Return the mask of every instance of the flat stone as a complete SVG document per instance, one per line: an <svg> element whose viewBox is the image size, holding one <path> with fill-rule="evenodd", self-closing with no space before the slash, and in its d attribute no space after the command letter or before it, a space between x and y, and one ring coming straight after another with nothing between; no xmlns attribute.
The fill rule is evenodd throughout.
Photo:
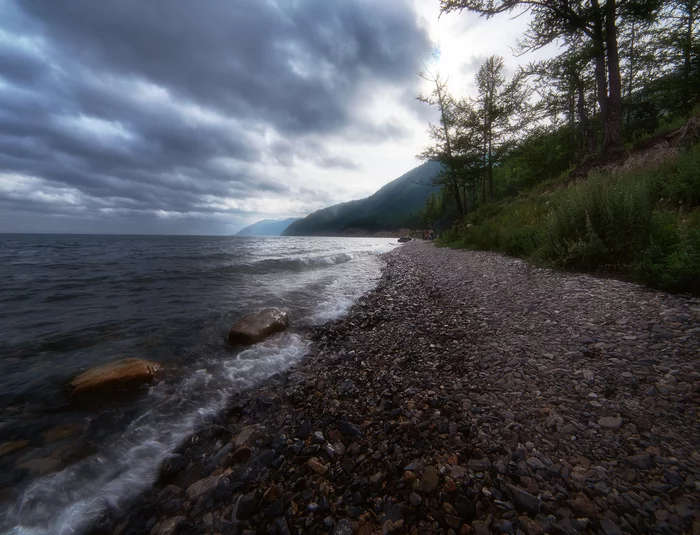
<svg viewBox="0 0 700 535"><path fill-rule="evenodd" d="M160 364L142 359L132 358L125 359L95 367L74 378L69 385L72 400L85 400L85 398L111 396L121 392L138 389L144 385L153 381L157 373L161 368Z"/></svg>
<svg viewBox="0 0 700 535"><path fill-rule="evenodd" d="M319 461L319 460L311 458L307 463L307 464L312 470L318 474L323 475L328 471L328 468L324 465Z"/></svg>
<svg viewBox="0 0 700 535"><path fill-rule="evenodd" d="M597 505L593 502L583 493L579 493L573 500L570 500L570 504L572 508L578 516L589 518L595 517L598 513L599 509Z"/></svg>
<svg viewBox="0 0 700 535"><path fill-rule="evenodd" d="M534 470L545 470L545 465L538 458L534 457L529 457L526 462L529 467Z"/></svg>
<svg viewBox="0 0 700 535"><path fill-rule="evenodd" d="M345 420L339 420L337 426L338 424L338 429L345 437L350 438L362 436L362 432L359 426Z"/></svg>
<svg viewBox="0 0 700 535"><path fill-rule="evenodd" d="M214 489L218 484L222 476L218 475L199 480L188 487L186 492L190 501L197 501L198 499L209 491Z"/></svg>
<svg viewBox="0 0 700 535"><path fill-rule="evenodd" d="M536 515L539 511L541 500L537 497L520 488L513 485L506 485L509 491L514 504L515 504L516 508Z"/></svg>
<svg viewBox="0 0 700 535"><path fill-rule="evenodd" d="M457 465L453 465L451 468L450 475L453 479L461 479L465 476L465 472L463 468L461 466Z"/></svg>
<svg viewBox="0 0 700 535"><path fill-rule="evenodd" d="M233 446L234 450L246 444L251 438L255 432L259 427L256 425L252 425L242 428L241 430L231 442Z"/></svg>
<svg viewBox="0 0 700 535"><path fill-rule="evenodd" d="M424 493L431 493L435 491L438 485L438 475L436 470L432 467L427 467L424 471L421 480L421 488Z"/></svg>
<svg viewBox="0 0 700 535"><path fill-rule="evenodd" d="M20 440L18 441L7 442L0 444L0 456L3 456L11 454L23 448L28 444L28 440Z"/></svg>
<svg viewBox="0 0 700 535"><path fill-rule="evenodd" d="M623 419L620 417L604 417L598 420L598 425L605 429L609 429L614 431L618 431L622 427L623 423Z"/></svg>
<svg viewBox="0 0 700 535"><path fill-rule="evenodd" d="M478 472L484 472L488 470L491 466L491 462L487 459L480 459L482 460L474 459L470 459L468 462L468 468L473 471Z"/></svg>
<svg viewBox="0 0 700 535"><path fill-rule="evenodd" d="M648 469L652 467L652 459L649 453L639 453L641 454L632 455L625 458L626 462L635 467L643 470Z"/></svg>

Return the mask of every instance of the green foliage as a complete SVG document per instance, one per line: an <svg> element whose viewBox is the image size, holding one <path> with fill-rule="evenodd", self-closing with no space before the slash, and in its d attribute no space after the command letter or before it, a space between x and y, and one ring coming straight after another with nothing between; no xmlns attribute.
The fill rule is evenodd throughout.
<svg viewBox="0 0 700 535"><path fill-rule="evenodd" d="M675 171L670 172L662 181L661 186L662 195L671 201L686 208L690 208L700 206L700 146L694 146L685 157L680 160Z"/></svg>
<svg viewBox="0 0 700 535"><path fill-rule="evenodd" d="M688 221L673 214L667 212L655 214L653 231L650 245L644 252L635 272L638 279L650 285L672 292L689 292L700 295L700 225L690 226Z"/></svg>
<svg viewBox="0 0 700 535"><path fill-rule="evenodd" d="M443 234L442 244L472 249L497 251L530 259L538 264L576 270L612 272L667 291L700 293L700 210L696 195L700 164L700 145L681 155L678 159L655 170L608 175L593 175L587 180L564 186L560 177L515 198L481 206L467 217L463 223Z"/></svg>
<svg viewBox="0 0 700 535"><path fill-rule="evenodd" d="M592 270L603 268L611 268L624 271L628 270L636 255L647 246L654 202L653 189L647 176L614 177L597 175L580 184L558 193L544 226L541 255L556 265L565 268Z"/></svg>

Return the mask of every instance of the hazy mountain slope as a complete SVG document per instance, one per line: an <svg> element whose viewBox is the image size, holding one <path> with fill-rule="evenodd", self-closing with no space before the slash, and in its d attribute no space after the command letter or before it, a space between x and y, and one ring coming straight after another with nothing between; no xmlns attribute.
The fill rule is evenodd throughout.
<svg viewBox="0 0 700 535"><path fill-rule="evenodd" d="M374 232L384 230L395 230L401 228L417 228L421 226L420 213L430 193L440 191L437 187L428 185L441 167L437 162L426 162L387 184L371 196L364 199L356 200L332 206L315 212L306 217L295 222L287 228L283 235L333 235L340 234L349 229L356 229L367 232Z"/></svg>
<svg viewBox="0 0 700 535"><path fill-rule="evenodd" d="M262 220L246 227L239 231L236 235L239 236L280 236L287 229L289 225L298 220L298 218L289 218L282 220Z"/></svg>

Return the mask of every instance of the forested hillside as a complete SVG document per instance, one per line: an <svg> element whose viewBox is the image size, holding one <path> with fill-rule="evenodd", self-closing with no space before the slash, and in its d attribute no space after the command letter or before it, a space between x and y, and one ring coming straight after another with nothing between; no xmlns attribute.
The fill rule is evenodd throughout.
<svg viewBox="0 0 700 535"><path fill-rule="evenodd" d="M287 228L283 235L295 236L304 235L340 235L344 233L368 233L406 228L420 228L422 224L421 219L421 211L429 195L438 189L432 185L432 181L442 167L438 162L428 161L389 183L369 197L332 206L315 212L303 219L296 221Z"/></svg>
<svg viewBox="0 0 700 535"><path fill-rule="evenodd" d="M693 116L700 103L700 45L697 38L700 22L700 0L655 1L610 0L600 3L547 0L535 3L522 1L441 0L442 15L474 12L488 18L529 11L532 21L515 54L536 50L554 42L559 45L559 54L547 60L523 65L509 77L502 57L490 56L477 72L474 95L453 95L445 78L436 71L422 73L432 90L418 98L439 111L439 123L428 126L432 142L420 156L443 163L440 197L429 200L423 212L426 222L451 229L443 233L442 243L525 256L538 263L563 268L611 272L668 290L700 292L700 149L695 146L700 136L699 121Z"/></svg>

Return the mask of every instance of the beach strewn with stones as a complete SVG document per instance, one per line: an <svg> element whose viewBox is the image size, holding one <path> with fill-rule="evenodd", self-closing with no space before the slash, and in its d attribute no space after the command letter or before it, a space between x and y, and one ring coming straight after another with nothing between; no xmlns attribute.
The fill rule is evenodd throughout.
<svg viewBox="0 0 700 535"><path fill-rule="evenodd" d="M185 443L164 463L156 487L137 498L127 511L110 511L93 530L93 534L263 534L330 533L335 535L404 533L485 534L619 534L623 533L700 534L700 300L651 291L626 282L535 268L523 261L491 253L443 249L423 242L408 244L386 255L386 266L377 288L359 300L346 317L311 331L312 350L300 365L231 400L230 408Z"/></svg>

